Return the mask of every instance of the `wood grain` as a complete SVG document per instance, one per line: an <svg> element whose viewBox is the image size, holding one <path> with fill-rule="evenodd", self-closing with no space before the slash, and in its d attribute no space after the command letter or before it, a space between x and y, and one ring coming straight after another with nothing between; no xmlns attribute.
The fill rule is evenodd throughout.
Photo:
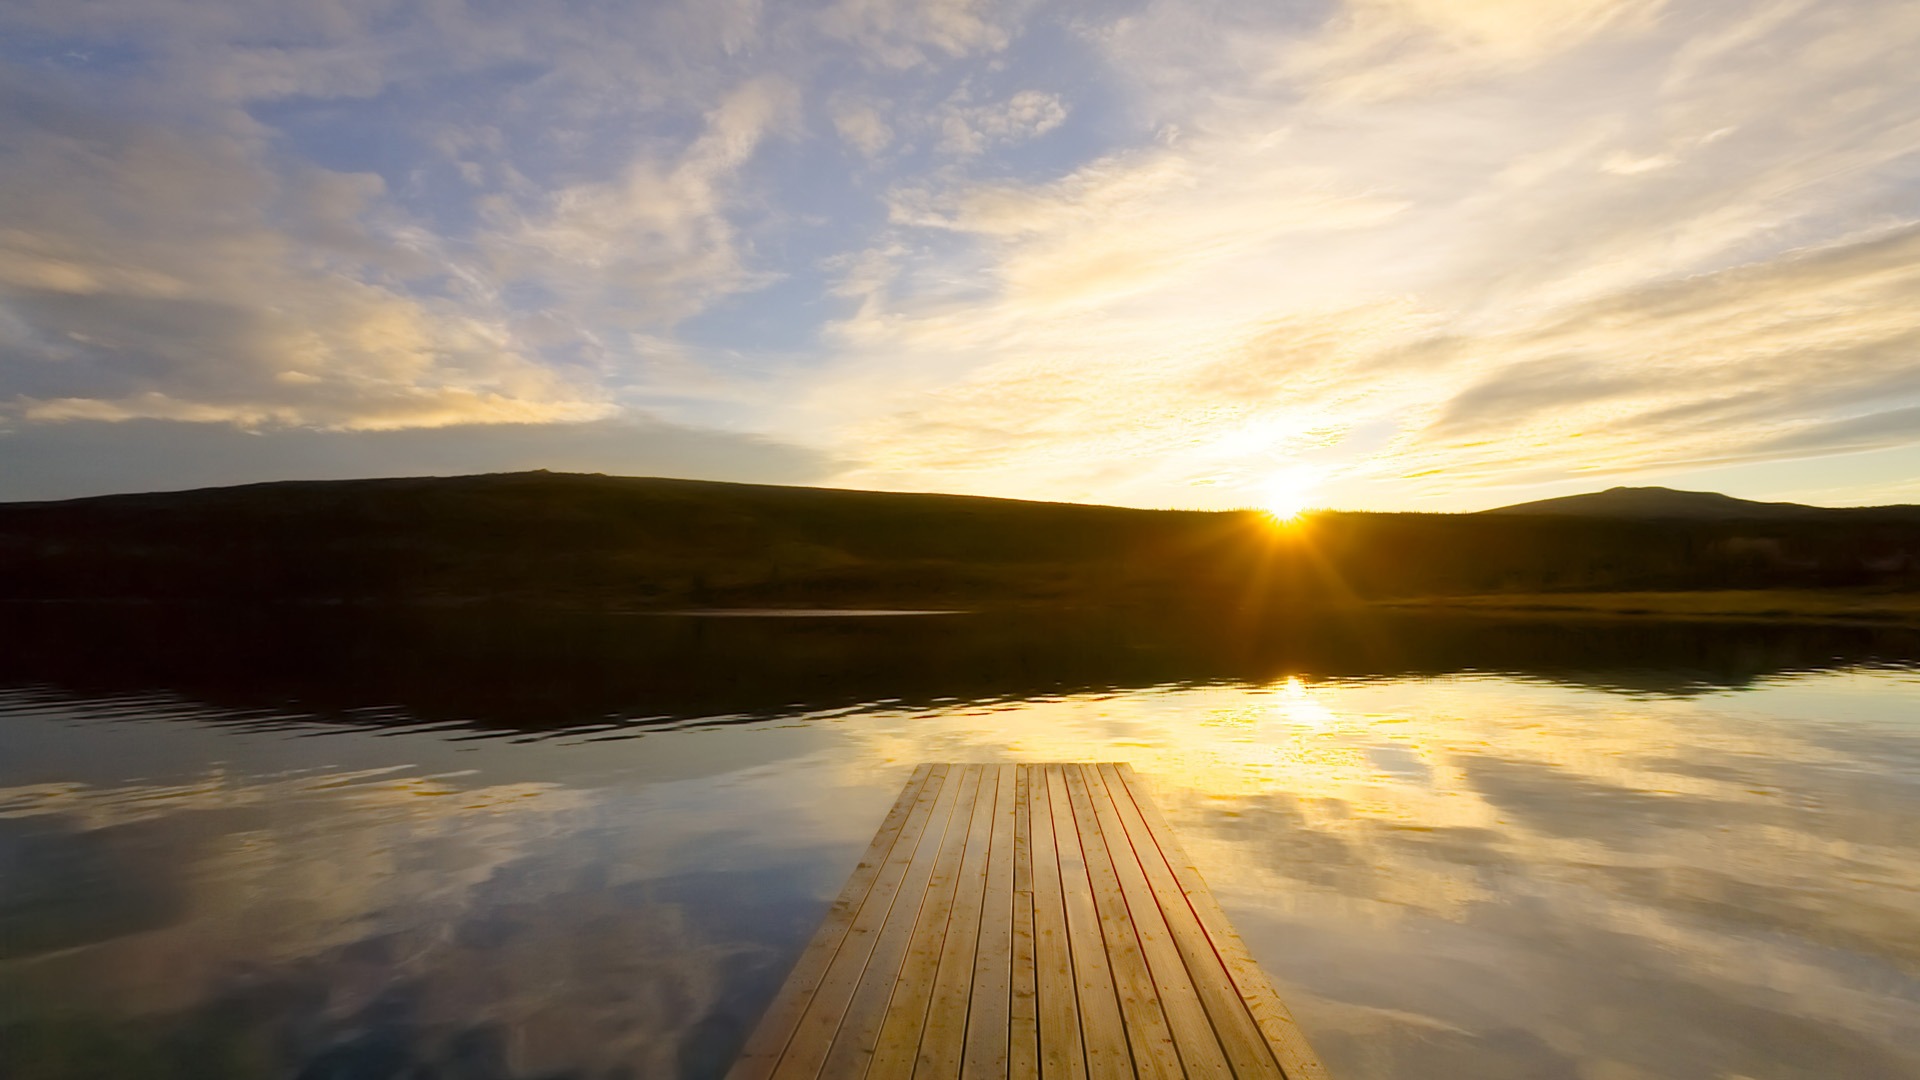
<svg viewBox="0 0 1920 1080"><path fill-rule="evenodd" d="M1133 1080L1323 1080L1328 1075L1131 768L1120 763L989 765L932 763L916 768L770 1007L737 1058L727 1080Z"/></svg>

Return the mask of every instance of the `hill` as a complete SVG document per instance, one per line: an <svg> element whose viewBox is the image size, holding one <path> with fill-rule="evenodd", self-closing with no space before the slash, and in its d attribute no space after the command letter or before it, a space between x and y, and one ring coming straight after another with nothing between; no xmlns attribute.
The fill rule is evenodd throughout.
<svg viewBox="0 0 1920 1080"><path fill-rule="evenodd" d="M1865 516L1888 518L1911 517L1920 521L1920 506L1893 506L1854 508L1826 508L1786 502L1763 502L1737 498L1718 493L1687 491L1655 486L1635 487L1618 486L1598 492L1527 502L1480 512L1491 515L1551 515L1678 520L1764 520L1813 519L1824 515Z"/></svg>
<svg viewBox="0 0 1920 1080"><path fill-rule="evenodd" d="M1121 588L1136 569L1158 574L1184 564L1226 524L1221 515L964 497L541 472L460 477L283 483L0 506L0 597L280 598L434 601L504 598L646 607L746 603L812 604L965 602L967 598L1044 599L1079 593L1097 577L1101 588Z"/></svg>
<svg viewBox="0 0 1920 1080"><path fill-rule="evenodd" d="M1451 515L1327 513L1284 527L1255 512L1160 511L944 495L869 492L538 472L446 478L288 483L0 506L0 599L446 603L491 600L631 609L720 606L933 607L1172 605L1248 611L1376 599L1627 590L1920 588L1920 518L1877 510L1820 510L1768 518L1620 516L1532 511Z"/></svg>
<svg viewBox="0 0 1920 1080"><path fill-rule="evenodd" d="M1800 518L1820 513L1819 508L1799 504L1750 501L1712 492L1685 491L1661 487L1631 487L1617 486L1603 491L1523 503L1482 511L1487 514L1504 514L1596 516L1707 520Z"/></svg>

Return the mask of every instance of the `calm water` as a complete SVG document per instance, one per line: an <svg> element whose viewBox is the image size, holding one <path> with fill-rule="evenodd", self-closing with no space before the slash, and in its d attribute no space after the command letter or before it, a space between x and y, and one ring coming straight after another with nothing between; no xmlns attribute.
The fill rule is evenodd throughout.
<svg viewBox="0 0 1920 1080"><path fill-rule="evenodd" d="M7 1076L717 1077L918 761L1132 760L1337 1078L1920 1078L1920 643L1911 632L1683 624L1313 620L1260 628L1213 620L935 616L793 620L524 616L460 613L431 617L44 611L6 614L0 672L0 1048Z"/></svg>

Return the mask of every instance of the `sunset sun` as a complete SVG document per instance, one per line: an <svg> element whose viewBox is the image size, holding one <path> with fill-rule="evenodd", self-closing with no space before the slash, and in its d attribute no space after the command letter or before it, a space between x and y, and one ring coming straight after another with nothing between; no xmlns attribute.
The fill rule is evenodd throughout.
<svg viewBox="0 0 1920 1080"><path fill-rule="evenodd" d="M1309 509L1312 499L1325 475L1319 470L1296 466L1275 474L1264 485L1262 507L1275 520L1284 523L1295 521Z"/></svg>

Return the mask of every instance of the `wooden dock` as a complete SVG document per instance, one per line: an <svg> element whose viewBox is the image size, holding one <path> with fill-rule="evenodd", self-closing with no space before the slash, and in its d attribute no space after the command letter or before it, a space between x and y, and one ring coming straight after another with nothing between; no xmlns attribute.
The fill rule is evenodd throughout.
<svg viewBox="0 0 1920 1080"><path fill-rule="evenodd" d="M1103 1080L1124 1077L1325 1079L1326 1074L1127 764L972 765L926 763L917 769L729 1074L729 1080L980 1078Z"/></svg>

